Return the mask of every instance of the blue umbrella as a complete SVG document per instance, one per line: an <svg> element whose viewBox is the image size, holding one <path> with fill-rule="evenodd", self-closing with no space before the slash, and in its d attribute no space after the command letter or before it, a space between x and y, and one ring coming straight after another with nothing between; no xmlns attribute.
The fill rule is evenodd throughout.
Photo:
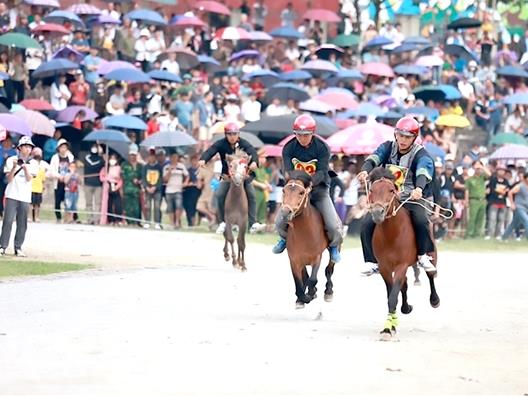
<svg viewBox="0 0 528 396"><path fill-rule="evenodd" d="M337 79L342 81L355 80L363 80L364 78L360 71L356 70L344 69L340 69L335 77Z"/></svg>
<svg viewBox="0 0 528 396"><path fill-rule="evenodd" d="M431 44L430 40L420 36L410 36L412 37L405 38L402 43L403 44L411 44L423 46L428 46Z"/></svg>
<svg viewBox="0 0 528 396"><path fill-rule="evenodd" d="M147 83L151 81L151 77L145 73L139 70L135 69L124 68L120 68L112 71L103 77L108 80L123 81L131 83Z"/></svg>
<svg viewBox="0 0 528 396"><path fill-rule="evenodd" d="M396 47L391 50L391 54L401 54L407 52L411 52L417 50L419 50L421 47L415 44L403 44Z"/></svg>
<svg viewBox="0 0 528 396"><path fill-rule="evenodd" d="M376 36L376 37L367 42L363 48L365 50L370 50L375 48L384 47L382 46L393 44L393 41L383 36Z"/></svg>
<svg viewBox="0 0 528 396"><path fill-rule="evenodd" d="M267 85L272 85L277 83L281 80L280 79L278 74L272 71L265 69L262 69L249 73L244 76L243 77L243 81L249 81L253 79L258 78L262 81L264 85L269 86Z"/></svg>
<svg viewBox="0 0 528 396"><path fill-rule="evenodd" d="M380 106L367 102L363 102L355 109L347 111L338 115L338 118L343 119L353 118L358 117L367 117L371 116L376 117L384 113L384 110Z"/></svg>
<svg viewBox="0 0 528 396"><path fill-rule="evenodd" d="M75 13L67 11L61 10L55 10L50 13L44 17L44 21L48 22L63 23L66 21L68 21L81 26L85 26L83 22Z"/></svg>
<svg viewBox="0 0 528 396"><path fill-rule="evenodd" d="M504 98L503 102L508 105L527 105L528 103L528 93L515 93Z"/></svg>
<svg viewBox="0 0 528 396"><path fill-rule="evenodd" d="M346 88L334 87L329 87L320 92L319 95L323 95L333 93L337 93L346 95L356 98L356 96L353 92Z"/></svg>
<svg viewBox="0 0 528 396"><path fill-rule="evenodd" d="M382 114L379 115L375 118L380 119L398 119L404 116L402 115L404 114L394 111L387 111Z"/></svg>
<svg viewBox="0 0 528 396"><path fill-rule="evenodd" d="M152 10L146 9L137 9L126 14L126 18L127 17L132 20L137 20L143 22L147 24L156 25L161 25L163 26L167 24L163 17L158 13Z"/></svg>
<svg viewBox="0 0 528 396"><path fill-rule="evenodd" d="M439 117L439 111L436 109L428 107L422 106L417 106L409 108L403 110L405 115L411 115L416 116L420 115L423 116L428 119L434 121L435 119Z"/></svg>
<svg viewBox="0 0 528 396"><path fill-rule="evenodd" d="M33 78L41 78L52 77L57 75L61 73L64 73L70 70L74 70L79 69L79 65L70 61L66 59L59 58L57 59L53 59L47 62L41 64L33 73Z"/></svg>
<svg viewBox="0 0 528 396"><path fill-rule="evenodd" d="M127 135L121 131L109 129L104 129L100 130L94 130L87 135L82 141L97 141L103 143L131 143L131 142Z"/></svg>
<svg viewBox="0 0 528 396"><path fill-rule="evenodd" d="M443 161L446 155L446 153L444 149L435 144L430 142L425 142L424 147L429 154L434 158L440 157L442 160Z"/></svg>
<svg viewBox="0 0 528 396"><path fill-rule="evenodd" d="M182 83L182 79L178 75L165 70L153 70L147 73L150 77L151 79L161 81L166 81L171 82Z"/></svg>
<svg viewBox="0 0 528 396"><path fill-rule="evenodd" d="M299 39L303 37L303 35L298 31L294 28L289 26L282 26L271 31L270 34L273 37L281 38L294 39Z"/></svg>
<svg viewBox="0 0 528 396"><path fill-rule="evenodd" d="M523 69L523 68L510 65L506 66L504 66L496 70L497 75L502 75L511 77L528 78L528 72Z"/></svg>
<svg viewBox="0 0 528 396"><path fill-rule="evenodd" d="M143 147L175 147L191 145L197 144L196 140L191 136L184 132L166 131L162 131L154 134L150 136L139 144Z"/></svg>
<svg viewBox="0 0 528 396"><path fill-rule="evenodd" d="M450 100L456 100L462 98L460 91L456 87L449 85L444 85L429 85L420 87L414 90L415 98L421 99L425 101L431 100L435 101Z"/></svg>
<svg viewBox="0 0 528 396"><path fill-rule="evenodd" d="M221 65L218 61L213 58L209 56L205 55L202 54L197 56L200 63L201 64L205 67L207 71L212 72L216 70L220 70L221 69Z"/></svg>
<svg viewBox="0 0 528 396"><path fill-rule="evenodd" d="M394 68L394 72L397 74L406 75L422 75L428 71L429 70L425 67L416 65L410 65L400 64Z"/></svg>
<svg viewBox="0 0 528 396"><path fill-rule="evenodd" d="M125 114L121 115L111 116L107 117L102 120L103 125L107 128L118 128L138 130L147 130L147 125L144 121L137 117Z"/></svg>
<svg viewBox="0 0 528 396"><path fill-rule="evenodd" d="M242 50L231 55L229 59L229 62L243 58L260 58L261 56L260 52L256 50L253 50L249 49L247 50Z"/></svg>
<svg viewBox="0 0 528 396"><path fill-rule="evenodd" d="M302 70L293 70L293 71L281 73L280 72L279 76L281 80L288 81L307 80L312 78L312 76L309 72Z"/></svg>
<svg viewBox="0 0 528 396"><path fill-rule="evenodd" d="M269 102L273 99L278 98L282 101L286 101L292 98L294 101L301 102L310 99L310 96L307 91L301 88L297 85L292 83L277 83L270 88L266 96Z"/></svg>

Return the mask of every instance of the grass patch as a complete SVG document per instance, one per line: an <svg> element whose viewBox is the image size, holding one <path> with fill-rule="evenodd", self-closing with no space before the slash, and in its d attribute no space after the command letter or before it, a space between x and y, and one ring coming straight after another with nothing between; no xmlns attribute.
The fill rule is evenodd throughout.
<svg viewBox="0 0 528 396"><path fill-rule="evenodd" d="M90 265L76 264L70 263L48 262L37 261L15 260L0 258L0 278L5 277L25 276L36 275L44 275L63 272L77 271L86 269L91 267Z"/></svg>

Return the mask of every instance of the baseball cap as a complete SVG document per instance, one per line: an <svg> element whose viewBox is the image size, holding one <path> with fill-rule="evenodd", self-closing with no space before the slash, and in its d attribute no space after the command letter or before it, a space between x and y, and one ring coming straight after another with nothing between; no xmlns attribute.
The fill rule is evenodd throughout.
<svg viewBox="0 0 528 396"><path fill-rule="evenodd" d="M137 155L139 153L139 149L137 145L138 144L132 144L130 145L129 150L129 154L132 155Z"/></svg>

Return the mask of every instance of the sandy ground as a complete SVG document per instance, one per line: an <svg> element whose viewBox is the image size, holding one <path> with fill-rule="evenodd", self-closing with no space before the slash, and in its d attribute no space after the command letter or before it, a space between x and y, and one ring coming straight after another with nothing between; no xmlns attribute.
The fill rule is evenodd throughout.
<svg viewBox="0 0 528 396"><path fill-rule="evenodd" d="M303 310L294 310L295 296L287 256L272 256L269 246L251 244L247 253L248 273L235 272L221 257L222 242L208 235L44 224L30 226L26 251L36 258L95 263L96 269L73 273L0 282L0 395L151 395L168 394L233 395L458 394L528 394L527 254L442 253L437 286L442 302L438 310L428 306L428 286L410 287L409 299L415 310L409 315L400 315L399 342L379 342L377 336L386 315L385 288L380 277L360 278L360 252L356 249L346 250L335 272L335 300L329 304L319 298Z"/></svg>

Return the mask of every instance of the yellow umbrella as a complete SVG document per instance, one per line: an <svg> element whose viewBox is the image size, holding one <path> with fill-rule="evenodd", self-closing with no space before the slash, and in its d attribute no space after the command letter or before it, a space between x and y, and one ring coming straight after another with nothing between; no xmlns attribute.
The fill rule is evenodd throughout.
<svg viewBox="0 0 528 396"><path fill-rule="evenodd" d="M216 134L223 134L224 132L224 125L227 123L224 121L220 121L216 123L210 128L210 133L211 135ZM238 123L239 128L242 128L245 124L239 121L236 121L237 125Z"/></svg>
<svg viewBox="0 0 528 396"><path fill-rule="evenodd" d="M452 114L448 114L450 115L443 115L438 118L435 123L440 126L444 126L458 128L465 128L471 126L470 122L466 117Z"/></svg>

